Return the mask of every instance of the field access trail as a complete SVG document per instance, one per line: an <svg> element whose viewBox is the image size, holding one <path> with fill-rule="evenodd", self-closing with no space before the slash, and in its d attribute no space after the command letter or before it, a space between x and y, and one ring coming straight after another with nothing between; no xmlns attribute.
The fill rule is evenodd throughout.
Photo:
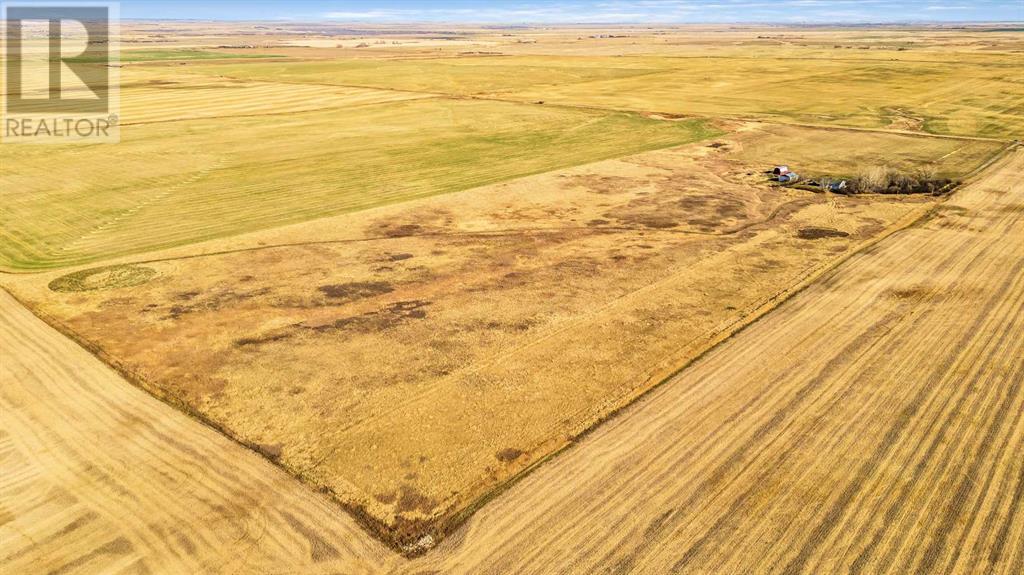
<svg viewBox="0 0 1024 575"><path fill-rule="evenodd" d="M1024 347L1024 183L1024 150L1016 149L942 205L928 222L895 234L849 260L485 505L461 529L423 557L407 562L374 543L348 516L254 455L125 383L100 363L0 293L0 409L3 415L0 437L0 562L18 572L188 572L275 573L395 572L408 573L806 573L827 572L1021 573L1024 562Z"/></svg>

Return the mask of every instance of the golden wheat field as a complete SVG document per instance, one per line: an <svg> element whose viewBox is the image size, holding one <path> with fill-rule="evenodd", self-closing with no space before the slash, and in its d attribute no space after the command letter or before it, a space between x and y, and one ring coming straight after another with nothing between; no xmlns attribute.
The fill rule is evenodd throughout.
<svg viewBox="0 0 1024 575"><path fill-rule="evenodd" d="M1024 446L1024 240L1022 32L1009 28L564 27L503 29L464 26L430 34L414 27L174 22L126 22L122 30L120 143L112 145L0 145L0 563L17 573L1015 573L1024 569L1021 450ZM784 164L801 175L795 186L777 183L770 171Z"/></svg>

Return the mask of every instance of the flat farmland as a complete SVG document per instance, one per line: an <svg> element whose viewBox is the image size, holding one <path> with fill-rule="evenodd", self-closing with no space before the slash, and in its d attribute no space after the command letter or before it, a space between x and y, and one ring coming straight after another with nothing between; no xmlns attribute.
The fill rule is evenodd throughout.
<svg viewBox="0 0 1024 575"><path fill-rule="evenodd" d="M130 84L120 87L123 101L121 119L123 126L204 119L216 119L229 122L236 118L251 116L280 116L298 112L344 110L355 107L424 98L429 96L414 93L355 88L293 85L270 82L250 82L186 77L164 73L135 77Z"/></svg>
<svg viewBox="0 0 1024 575"><path fill-rule="evenodd" d="M333 85L360 86L464 96L531 88L535 86L583 84L605 80L634 78L664 70L664 62L627 59L613 62L598 58L567 58L478 56L418 59L339 59L303 62L210 64L192 67L191 72L243 79Z"/></svg>
<svg viewBox="0 0 1024 575"><path fill-rule="evenodd" d="M123 35L121 141L118 145L0 146L0 490L0 562L21 572L596 573L1018 572L1021 564L1021 346L1021 172L1024 93L1019 61L1024 35L1012 30L782 27L456 28L428 34L416 27L184 22L131 22ZM773 181L776 165L787 165L803 177L795 186ZM820 179L849 181L842 193L830 193Z"/></svg>
<svg viewBox="0 0 1024 575"><path fill-rule="evenodd" d="M930 197L835 197L767 185L757 145L779 146L773 131L762 124L723 125L731 134L708 141L565 169L459 192L90 267L30 276L10 284L15 293L154 394L202 418L345 504L389 541L409 546L425 535L441 537L494 490L555 452L857 248L923 215L934 202ZM815 142L820 130L793 127L788 138L809 140L808 146L775 152L809 168L819 163L822 144L837 158L821 170L925 160L962 175L1000 149L994 143L857 133ZM966 147L968 163L947 164L943 158ZM882 145L874 155L863 146L870 140ZM903 150L887 159L884 149Z"/></svg>
<svg viewBox="0 0 1024 575"><path fill-rule="evenodd" d="M769 48L762 57L693 57L671 60L669 70L632 79L613 79L579 85L564 85L535 88L508 94L512 98L631 110L651 110L669 113L758 118L772 121L874 128L908 129L940 134L1007 138L1024 134L1024 90L1016 57L993 58L985 64L948 62L909 62L829 58L772 58Z"/></svg>
<svg viewBox="0 0 1024 575"><path fill-rule="evenodd" d="M409 561L368 540L351 518L254 455L137 390L4 294L0 294L0 341L11 356L2 364L0 461L9 471L0 491L6 521L0 528L0 557L20 572L118 572L177 571L279 573L593 573L612 565L620 572L705 573L709 571L803 573L854 571L877 573L933 572L1014 574L1024 568L1020 503L1024 488L1021 372L1022 296L1022 153L1018 151L963 190L926 223L891 236L854 258L725 344L485 506L458 531L425 556Z"/></svg>
<svg viewBox="0 0 1024 575"><path fill-rule="evenodd" d="M483 56L471 58L448 57L414 61L378 60L319 61L295 64L260 62L198 66L193 70L235 78L267 81L277 78L300 83L358 86L498 98L518 101L690 115L746 117L784 122L919 131L941 134L1003 138L1024 134L1024 82L1020 78L1018 57L1010 55L948 56L946 60L917 61L896 50L861 56L861 51L833 50L837 54L764 45L755 57L738 51L693 50L670 56L631 56L611 59L586 56Z"/></svg>

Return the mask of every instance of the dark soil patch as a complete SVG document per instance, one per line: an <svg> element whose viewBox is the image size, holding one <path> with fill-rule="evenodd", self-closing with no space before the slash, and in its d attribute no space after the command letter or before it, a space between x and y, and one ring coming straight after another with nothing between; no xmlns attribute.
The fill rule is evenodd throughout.
<svg viewBox="0 0 1024 575"><path fill-rule="evenodd" d="M631 223L639 224L645 227L653 229L668 229L678 227L679 223L670 217L657 215L647 215L643 216L639 216L625 220Z"/></svg>
<svg viewBox="0 0 1024 575"><path fill-rule="evenodd" d="M188 299L176 298L184 303L171 306L166 316L160 319L171 319L176 320L184 315L201 311L217 311L227 306L247 301L262 296L268 295L273 290L265 287L252 290L237 292L233 290L227 290L216 292L205 298L201 298L198 293Z"/></svg>
<svg viewBox="0 0 1024 575"><path fill-rule="evenodd" d="M621 193L627 191L636 185L637 181L631 178L619 176L580 175L569 178L566 184L569 187L581 187L585 188L589 191L600 194L610 194Z"/></svg>
<svg viewBox="0 0 1024 575"><path fill-rule="evenodd" d="M527 331L539 323L537 320L528 318L517 321L505 322L492 320L481 323L479 328L489 330L498 330L512 333L523 332Z"/></svg>
<svg viewBox="0 0 1024 575"><path fill-rule="evenodd" d="M514 461L523 455L523 451L513 448L505 448L496 453L495 457L500 461L508 463Z"/></svg>
<svg viewBox="0 0 1024 575"><path fill-rule="evenodd" d="M389 261L395 262L407 260L413 258L413 254L405 253L400 253L398 254L393 254L388 257Z"/></svg>
<svg viewBox="0 0 1024 575"><path fill-rule="evenodd" d="M285 332L261 336L240 338L234 341L234 346L239 347L256 346L283 340L289 339L293 334Z"/></svg>
<svg viewBox="0 0 1024 575"><path fill-rule="evenodd" d="M703 208L709 203L709 199L704 196L685 196L676 201L677 206L686 210L695 210Z"/></svg>
<svg viewBox="0 0 1024 575"><path fill-rule="evenodd" d="M422 233L423 227L417 224L400 224L402 225L386 226L381 230L384 235L390 237L407 237Z"/></svg>
<svg viewBox="0 0 1024 575"><path fill-rule="evenodd" d="M322 285L317 289L329 298L350 301L388 293L394 291L393 286L386 282L350 282L352 283Z"/></svg>
<svg viewBox="0 0 1024 575"><path fill-rule="evenodd" d="M720 217L728 219L742 219L746 217L746 213L742 206L735 204L723 204L716 206L716 212Z"/></svg>
<svg viewBox="0 0 1024 575"><path fill-rule="evenodd" d="M434 511L438 502L434 499L423 495L411 487L406 485L401 488L397 500L397 504L396 508L398 512L403 513L419 511L425 513L430 513Z"/></svg>
<svg viewBox="0 0 1024 575"><path fill-rule="evenodd" d="M410 320L426 318L427 313L424 308L432 302L419 300L393 302L380 310L365 313L338 319L331 323L317 326L308 326L300 323L296 326L322 334L337 331L349 331L367 333L382 331L396 327Z"/></svg>
<svg viewBox="0 0 1024 575"><path fill-rule="evenodd" d="M894 299L902 300L915 299L920 299L924 297L928 294L928 290L920 286L916 286L914 287L899 289L891 289L887 291L887 295Z"/></svg>
<svg viewBox="0 0 1024 575"><path fill-rule="evenodd" d="M809 240L814 240L828 238L848 237L850 233L830 228L809 227L800 229L797 235L800 239Z"/></svg>

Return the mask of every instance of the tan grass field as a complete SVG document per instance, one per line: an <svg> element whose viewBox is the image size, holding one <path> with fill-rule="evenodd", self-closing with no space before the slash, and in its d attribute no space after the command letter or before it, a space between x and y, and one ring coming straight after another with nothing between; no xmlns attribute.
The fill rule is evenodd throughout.
<svg viewBox="0 0 1024 575"><path fill-rule="evenodd" d="M0 440L0 560L28 572L553 572L1016 572L1023 560L1019 506L1020 389L1021 153L1009 142L1024 133L1023 34L1007 30L732 28L455 30L447 41L399 27L384 34L371 27L262 30L257 24L211 25L131 23L124 36L122 142L115 146L0 146L0 285L65 338L0 293L4 422ZM808 179L887 173L967 181L954 195L839 195L773 184L764 172L785 163ZM92 353L134 385L191 416L182 416L114 376ZM356 523L407 557L387 551Z"/></svg>

